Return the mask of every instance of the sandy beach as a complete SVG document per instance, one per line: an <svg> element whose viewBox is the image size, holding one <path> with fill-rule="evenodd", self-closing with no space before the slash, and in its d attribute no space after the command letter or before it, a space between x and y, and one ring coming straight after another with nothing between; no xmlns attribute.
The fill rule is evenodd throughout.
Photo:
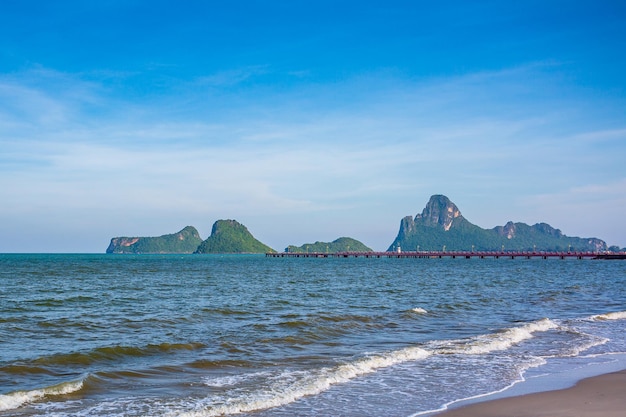
<svg viewBox="0 0 626 417"><path fill-rule="evenodd" d="M437 414L438 417L594 417L626 417L626 369L619 372L606 374L582 380L573 387L567 389L530 394L516 397L505 398L468 405Z"/></svg>

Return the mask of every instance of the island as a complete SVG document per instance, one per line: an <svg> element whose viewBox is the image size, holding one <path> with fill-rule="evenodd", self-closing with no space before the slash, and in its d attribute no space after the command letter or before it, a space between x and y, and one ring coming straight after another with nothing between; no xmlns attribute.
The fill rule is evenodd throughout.
<svg viewBox="0 0 626 417"><path fill-rule="evenodd" d="M193 253L203 241L195 227L191 226L187 226L178 232L173 234L168 234L156 237L113 237L105 253L118 254L153 254L176 253Z"/></svg>
<svg viewBox="0 0 626 417"><path fill-rule="evenodd" d="M525 251L549 251L553 252L568 251L577 251L594 252L607 251L607 244L602 240L595 238L568 237L558 230L545 223L538 223L531 226L524 223L515 223L511 221L503 226L498 226L491 229L485 229L473 224L463 217L458 207L444 195L432 195L422 212L414 217L410 216L404 217L400 223L400 228L396 238L389 247L387 251L437 251L446 250L471 251L500 250Z"/></svg>
<svg viewBox="0 0 626 417"><path fill-rule="evenodd" d="M308 252L327 253L332 253L353 251L358 252L372 252L373 250L357 240L347 237L341 237L331 242L323 242L317 241L314 243L306 243L301 246L289 245L285 250L285 252L294 253L304 253Z"/></svg>
<svg viewBox="0 0 626 417"><path fill-rule="evenodd" d="M475 253L483 251L514 252L528 252L535 254L542 252L559 253L586 253L582 257L602 253L603 259L611 259L611 253L623 260L625 250L615 246L608 247L604 241L594 237L584 238L567 236L547 223L528 224L510 221L504 225L488 229L481 228L464 218L459 209L447 196L438 194L431 197L421 213L401 219L397 236L389 246L387 253L437 251L442 253L456 251ZM223 254L242 254L277 253L274 249L256 239L244 225L234 220L218 220L213 224L211 235L203 241L195 227L189 225L176 233L153 237L113 237L105 253L119 254L164 254L168 253ZM282 253L289 254L320 254L373 253L372 249L355 239L348 237L341 237L331 242L316 241L299 246L289 245Z"/></svg>
<svg viewBox="0 0 626 417"><path fill-rule="evenodd" d="M244 225L234 220L218 220L213 224L211 236L205 240L201 238L196 228L192 226L188 226L176 233L153 237L116 237L112 238L106 252L110 254L204 254L212 253L216 254L233 253L237 254L244 253L262 253L275 252L272 248L257 240Z"/></svg>
<svg viewBox="0 0 626 417"><path fill-rule="evenodd" d="M211 236L201 243L197 248L194 253L198 254L219 253L229 253L238 254L247 253L249 254L275 252L272 248L264 244L255 238L244 225L234 220L219 220L214 223L212 229Z"/></svg>

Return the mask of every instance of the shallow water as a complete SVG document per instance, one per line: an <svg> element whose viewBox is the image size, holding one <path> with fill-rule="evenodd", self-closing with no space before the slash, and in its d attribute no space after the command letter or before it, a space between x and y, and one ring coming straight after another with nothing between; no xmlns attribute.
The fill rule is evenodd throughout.
<svg viewBox="0 0 626 417"><path fill-rule="evenodd" d="M236 414L261 416L324 415L360 416L365 415L408 416L439 408L452 401L500 390L532 371L551 368L543 364L591 362L605 354L626 352L626 261L491 259L361 259L357 258L295 259L245 255L0 255L0 416L204 416Z"/></svg>

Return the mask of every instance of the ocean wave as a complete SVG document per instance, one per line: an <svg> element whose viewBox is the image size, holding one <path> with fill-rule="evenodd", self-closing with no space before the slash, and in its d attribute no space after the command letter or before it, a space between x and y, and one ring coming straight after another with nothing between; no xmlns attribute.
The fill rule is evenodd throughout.
<svg viewBox="0 0 626 417"><path fill-rule="evenodd" d="M253 314L253 311L239 310L223 307L225 308L204 308L203 307L202 312L219 315L232 316L230 315L239 316L248 315Z"/></svg>
<svg viewBox="0 0 626 417"><path fill-rule="evenodd" d="M280 318L289 319L278 323L279 326L289 328L321 327L325 327L329 325L342 327L343 328L349 328L366 325L376 324L376 319L381 317L376 317L350 314L346 315L334 315L322 314L318 316L305 317L295 314L287 314Z"/></svg>
<svg viewBox="0 0 626 417"><path fill-rule="evenodd" d="M246 413L288 405L305 397L316 396L339 384L343 384L376 371L409 362L420 361L435 355L445 354L476 355L486 354L498 350L503 350L537 336L536 333L558 330L569 331L548 318L474 337L449 341L440 340L422 345L416 345L392 351L371 354L333 366L327 366L310 370L276 368L272 371L254 372L243 374L225 375L203 380L205 387L211 390L211 394L203 399L191 399L160 405L167 408L165 416L190 417L206 417ZM247 367L264 367L258 363L253 364L243 361L213 361L201 360L189 365L198 368L218 368L222 369L226 366ZM28 393L16 393L4 402L20 405L29 402L40 400L42 396L55 394L42 394L36 390ZM524 369L542 363L543 359L536 358L532 362L524 361ZM164 411L160 407L159 414Z"/></svg>
<svg viewBox="0 0 626 417"><path fill-rule="evenodd" d="M305 345L309 345L314 343L314 337L298 336L292 336L286 336L260 339L259 343L266 345L282 345L290 347L295 349L301 346ZM311 336L315 336L315 334L311 334Z"/></svg>
<svg viewBox="0 0 626 417"><path fill-rule="evenodd" d="M279 323L278 325L282 327L289 328L300 328L307 327L311 325L311 323L304 320L289 320L291 321L287 321Z"/></svg>
<svg viewBox="0 0 626 417"><path fill-rule="evenodd" d="M48 369L44 367L27 365L29 364L15 363L17 364L12 364L0 366L0 372L5 373L11 375L56 375L57 373L52 370Z"/></svg>
<svg viewBox="0 0 626 417"><path fill-rule="evenodd" d="M621 320L626 319L626 311L620 311L618 312L611 312L603 314L595 315L589 317L589 320L595 321L616 320Z"/></svg>
<svg viewBox="0 0 626 417"><path fill-rule="evenodd" d="M0 411L5 411L18 408L26 404L34 402L50 396L61 396L76 392L82 389L84 381L82 379L77 381L66 382L48 387L27 391L16 391L11 393L0 395Z"/></svg>
<svg viewBox="0 0 626 417"><path fill-rule="evenodd" d="M385 368L405 362L425 359L433 353L418 347L410 347L382 354L369 356L334 367L323 368L316 371L287 371L276 377L274 382L267 388L253 393L248 392L238 397L230 397L226 399L208 399L209 404L197 404L198 409L182 413L170 414L180 417L208 417L244 413L286 405L306 396L317 395L327 390L334 385L344 383L363 375L371 373L381 368Z"/></svg>
<svg viewBox="0 0 626 417"><path fill-rule="evenodd" d="M455 340L443 342L434 342L435 348L438 353L449 354L466 354L475 355L486 354L495 351L505 350L526 340L534 337L534 333L547 331L555 329L559 327L555 322L546 318L517 327L507 328L499 332L473 337L469 339Z"/></svg>
<svg viewBox="0 0 626 417"><path fill-rule="evenodd" d="M338 323L346 322L353 323L351 322L362 323L370 323L374 321L374 318L370 316L359 315L353 314L349 314L345 315L323 315L319 316L319 320L327 322Z"/></svg>
<svg viewBox="0 0 626 417"><path fill-rule="evenodd" d="M230 387L235 386L243 382L247 382L256 378L267 377L272 374L268 371L264 371L262 372L258 372L243 374L228 375L219 377L205 378L204 380L204 384L211 387Z"/></svg>
<svg viewBox="0 0 626 417"><path fill-rule="evenodd" d="M441 341L421 346L413 346L384 353L371 355L333 367L328 367L313 371L286 371L267 380L259 385L267 387L254 392L245 392L227 398L211 397L194 405L195 409L175 415L181 417L206 417L245 413L287 405L304 397L317 395L329 389L334 385L343 383L378 370L407 362L422 360L436 354L459 354L478 355L506 349L534 337L534 333L550 331L559 327L554 321L547 318L516 327L504 329L498 332L455 341ZM205 381L208 386L218 386L222 384L237 383L244 377L238 376L234 378L229 377L223 380ZM538 358L536 363L542 363Z"/></svg>
<svg viewBox="0 0 626 417"><path fill-rule="evenodd" d="M229 359L225 360L216 360L200 359L186 365L192 368L199 369L220 369L224 367L245 367L254 366L251 362L244 360ZM260 366L264 366L268 364L258 364Z"/></svg>
<svg viewBox="0 0 626 417"><path fill-rule="evenodd" d="M563 352L558 355L553 355L560 357L567 356L574 357L578 356L582 353L596 346L604 345L610 341L610 339L581 333L581 334L588 337L587 341L576 346L572 346L567 349Z"/></svg>
<svg viewBox="0 0 626 417"><path fill-rule="evenodd" d="M96 362L116 360L125 357L136 357L147 356L181 350L195 350L206 346L201 343L163 343L156 345L148 345L143 347L123 346L112 346L96 348L88 352L78 352L48 356L36 359L32 362L38 365L52 366L59 365L65 366L70 365L89 365Z"/></svg>

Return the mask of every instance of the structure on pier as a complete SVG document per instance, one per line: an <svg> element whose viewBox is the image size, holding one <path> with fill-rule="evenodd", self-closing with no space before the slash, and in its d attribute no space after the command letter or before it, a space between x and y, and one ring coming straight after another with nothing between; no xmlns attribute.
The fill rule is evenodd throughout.
<svg viewBox="0 0 626 417"><path fill-rule="evenodd" d="M522 251L408 251L404 252L400 251L386 252L346 252L324 253L319 252L303 253L288 252L274 253L266 253L266 257L291 258L429 258L433 259L450 258L463 258L467 259L474 258L496 258L494 259L507 258L511 259L522 258L530 259L534 258L549 259L555 258L558 259L626 259L626 253L572 252Z"/></svg>

